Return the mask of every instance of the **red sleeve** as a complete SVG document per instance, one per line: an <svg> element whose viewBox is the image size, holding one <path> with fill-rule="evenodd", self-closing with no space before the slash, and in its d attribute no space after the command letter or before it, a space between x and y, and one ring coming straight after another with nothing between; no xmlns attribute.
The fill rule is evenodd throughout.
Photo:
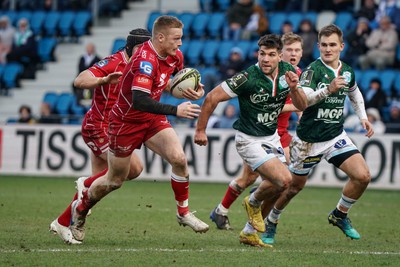
<svg viewBox="0 0 400 267"><path fill-rule="evenodd" d="M142 91L146 93L151 94L151 90L152 88L153 82L157 77L158 64L157 57L149 51L137 51L134 56L131 70L133 74L134 78L133 77L131 89L136 90ZM142 47L139 49L143 49L143 45Z"/></svg>
<svg viewBox="0 0 400 267"><path fill-rule="evenodd" d="M116 71L118 65L121 61L123 59L117 59L119 58L115 55L111 55L113 56L107 57L105 58L96 63L88 69L95 77L104 77L111 73Z"/></svg>

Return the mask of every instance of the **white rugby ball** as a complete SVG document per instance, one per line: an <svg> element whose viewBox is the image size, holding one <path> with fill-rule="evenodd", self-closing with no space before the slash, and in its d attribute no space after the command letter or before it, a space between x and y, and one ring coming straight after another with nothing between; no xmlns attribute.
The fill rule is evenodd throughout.
<svg viewBox="0 0 400 267"><path fill-rule="evenodd" d="M183 92L189 88L190 88L196 91L198 90L201 79L201 76L198 70L193 68L185 68L176 73L176 74L173 78L171 84L170 92L174 97L179 98L183 98Z"/></svg>

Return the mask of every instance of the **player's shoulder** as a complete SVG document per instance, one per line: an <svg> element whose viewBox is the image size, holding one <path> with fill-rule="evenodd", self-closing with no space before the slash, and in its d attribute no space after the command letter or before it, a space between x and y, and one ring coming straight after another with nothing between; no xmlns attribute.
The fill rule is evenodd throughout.
<svg viewBox="0 0 400 267"><path fill-rule="evenodd" d="M122 61L124 60L122 53L122 51L119 51L115 53L105 57L96 63L95 64L96 67L103 68L112 65L118 64Z"/></svg>
<svg viewBox="0 0 400 267"><path fill-rule="evenodd" d="M290 63L284 61L280 61L279 64L279 69L283 71L283 72L290 71L288 70L295 72L295 68L294 70L293 64L292 66Z"/></svg>

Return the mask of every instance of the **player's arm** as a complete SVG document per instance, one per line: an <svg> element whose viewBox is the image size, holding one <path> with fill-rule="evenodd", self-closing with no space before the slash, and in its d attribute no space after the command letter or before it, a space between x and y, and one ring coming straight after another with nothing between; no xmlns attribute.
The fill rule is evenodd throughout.
<svg viewBox="0 0 400 267"><path fill-rule="evenodd" d="M195 133L194 142L201 146L207 145L208 141L205 131L206 131L207 124L210 117L219 103L228 100L232 97L223 89L221 85L219 85L208 93L203 103L201 108L201 112L197 122Z"/></svg>
<svg viewBox="0 0 400 267"><path fill-rule="evenodd" d="M311 88L303 86L303 89L307 97L307 101L309 106L311 106L319 102L324 99L330 95L335 93L339 91L342 88L348 86L348 85L343 76L339 76L332 80L332 82L326 87L315 91Z"/></svg>
<svg viewBox="0 0 400 267"><path fill-rule="evenodd" d="M290 90L290 95L294 106L300 110L301 111L302 111L307 108L307 98L302 88L299 84L299 78L297 74L292 71L287 71L285 74L286 82L288 83Z"/></svg>
<svg viewBox="0 0 400 267"><path fill-rule="evenodd" d="M106 76L102 77L97 77L93 75L93 73L88 70L86 70L82 72L75 78L74 82L74 86L81 89L93 89L99 86L101 86L107 84L115 84L119 82L119 78L122 74L122 72L115 72L111 73Z"/></svg>
<svg viewBox="0 0 400 267"><path fill-rule="evenodd" d="M292 103L288 103L290 104L285 104L281 112L281 113L288 112L300 112L300 110L295 107Z"/></svg>
<svg viewBox="0 0 400 267"><path fill-rule="evenodd" d="M177 106L161 103L151 98L149 94L145 92L137 90L132 90L132 99L133 107L137 110L141 111L155 114L172 115L180 117L185 118L193 119L197 117L199 112L200 112L200 108L197 104L193 104L189 102L184 102Z"/></svg>
<svg viewBox="0 0 400 267"><path fill-rule="evenodd" d="M368 120L365 108L364 101L362 94L357 86L356 88L348 93L349 98L352 106L354 110L361 122L363 128L367 131L366 135L367 137L371 137L374 133L373 127L371 123Z"/></svg>

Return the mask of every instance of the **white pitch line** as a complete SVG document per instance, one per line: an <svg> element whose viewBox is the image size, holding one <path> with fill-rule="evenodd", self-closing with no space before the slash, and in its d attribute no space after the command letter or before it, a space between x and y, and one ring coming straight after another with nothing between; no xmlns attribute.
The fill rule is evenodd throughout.
<svg viewBox="0 0 400 267"><path fill-rule="evenodd" d="M67 248L39 249L0 249L0 253L4 254L13 253L30 253L43 253L66 252L77 252L86 253L109 252L152 252L185 252L183 253L192 252L219 252L223 253L232 252L245 252L253 249L250 247L246 249L221 249L217 250L201 249L179 249L157 248L147 248L143 249L127 248L103 249L80 249L82 248L74 249ZM328 254L339 254L362 255L400 255L400 251L334 251L324 251L321 253ZM285 250L267 249L262 249L258 248L258 252L265 251L269 251L273 253L298 253L302 254L313 253L313 254L320 251Z"/></svg>

